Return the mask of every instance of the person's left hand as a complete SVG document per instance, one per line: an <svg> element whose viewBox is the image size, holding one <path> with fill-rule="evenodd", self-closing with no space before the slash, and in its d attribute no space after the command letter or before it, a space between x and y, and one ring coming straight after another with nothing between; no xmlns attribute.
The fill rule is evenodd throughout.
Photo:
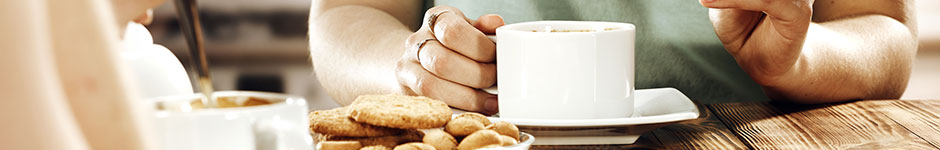
<svg viewBox="0 0 940 150"><path fill-rule="evenodd" d="M800 56L802 49L812 17L812 7L814 0L700 0L701 5L711 8L709 12L710 19L713 24L718 37L722 42L727 50L736 60L741 67L758 83L765 86L776 84L776 78L790 71L795 65Z"/></svg>

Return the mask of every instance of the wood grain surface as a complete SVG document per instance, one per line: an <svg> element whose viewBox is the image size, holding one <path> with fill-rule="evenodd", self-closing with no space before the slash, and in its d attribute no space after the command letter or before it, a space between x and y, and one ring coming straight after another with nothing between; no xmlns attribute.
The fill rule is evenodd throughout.
<svg viewBox="0 0 940 150"><path fill-rule="evenodd" d="M940 147L940 101L867 101L863 102L858 102L858 104L863 105L873 110L879 111L906 128L914 134L930 143L933 147Z"/></svg>
<svg viewBox="0 0 940 150"><path fill-rule="evenodd" d="M661 142L666 149L748 149L748 147L742 142L716 117L712 111L703 105L699 106L702 111L699 119L692 120L666 126L653 131L654 134Z"/></svg>
<svg viewBox="0 0 940 150"><path fill-rule="evenodd" d="M613 149L705 149L749 149L704 105L698 105L702 113L698 119L681 122L665 126L644 134L640 137L636 143L623 145L564 145L542 146L534 146L530 149L543 150L566 149L588 149L592 150Z"/></svg>
<svg viewBox="0 0 940 150"><path fill-rule="evenodd" d="M879 112L855 103L816 105L774 104L767 103L728 103L726 104L716 104L710 106L724 123L750 146L755 149L880 149L889 148L912 149L937 149L885 115Z"/></svg>
<svg viewBox="0 0 940 150"><path fill-rule="evenodd" d="M536 146L532 149L940 149L940 101L930 100L869 100L843 103L811 105L803 105L767 102L758 102L711 104L699 107L703 111L702 118L669 125L645 134L634 144L628 145L549 146Z"/></svg>

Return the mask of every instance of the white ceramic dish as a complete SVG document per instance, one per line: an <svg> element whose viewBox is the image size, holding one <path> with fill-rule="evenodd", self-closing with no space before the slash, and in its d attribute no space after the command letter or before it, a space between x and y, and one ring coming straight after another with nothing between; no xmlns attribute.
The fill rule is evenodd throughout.
<svg viewBox="0 0 940 150"><path fill-rule="evenodd" d="M607 144L632 144L643 134L660 127L681 121L695 119L700 116L700 111L692 101L678 90L673 88L657 88L655 89L648 89L636 90L635 108L632 117L624 118L567 120L501 118L497 116L489 117L493 121L505 121L518 125L521 131L529 133L538 138L532 145L584 145Z"/></svg>
<svg viewBox="0 0 940 150"><path fill-rule="evenodd" d="M247 91L215 91L213 97L243 97L231 100L239 105L250 97L266 100L272 104L245 107L202 109L193 109L190 104L192 101L200 99L203 95L199 93L182 95L174 95L147 99L155 107L160 108L152 114L155 133L158 137L157 142L165 150L203 150L210 149L233 150L253 150L257 149L272 150L306 150L312 148L312 138L308 133L309 121L307 117L307 104L304 98L275 93Z"/></svg>
<svg viewBox="0 0 940 150"><path fill-rule="evenodd" d="M655 89L644 89L636 91L635 107L634 112L632 117L622 118L600 119L555 120L549 119L517 119L511 118L489 117L494 121L504 121L512 123L522 127L543 127L566 128L587 128L626 126L663 123L693 119L699 117L699 111L695 104L686 96L676 89L672 88L657 88Z"/></svg>

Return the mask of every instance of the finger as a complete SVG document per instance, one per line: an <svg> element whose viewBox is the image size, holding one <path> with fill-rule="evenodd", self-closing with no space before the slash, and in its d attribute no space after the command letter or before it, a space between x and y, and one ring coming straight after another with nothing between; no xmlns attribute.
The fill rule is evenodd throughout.
<svg viewBox="0 0 940 150"><path fill-rule="evenodd" d="M773 17L786 21L795 21L798 19L805 18L802 16L812 15L811 2L807 0L700 0L700 3L704 6L709 8L726 9L738 9L754 11L762 11Z"/></svg>
<svg viewBox="0 0 940 150"><path fill-rule="evenodd" d="M471 25L464 17L454 13L443 13L438 17L436 22L431 30L435 37L446 47L476 61L483 62L493 62L495 59L495 43L487 38L482 32Z"/></svg>
<svg viewBox="0 0 940 150"><path fill-rule="evenodd" d="M495 30L499 27L505 25L505 23L502 17L498 15L494 14L487 14L481 16L476 20L471 20L471 24L476 28L486 34L490 35L495 34Z"/></svg>
<svg viewBox="0 0 940 150"><path fill-rule="evenodd" d="M463 56L448 49L436 41L428 41L420 51L419 49L418 57L423 68L435 75L444 79L475 88L484 88L492 86L496 80L496 65L489 63L480 63Z"/></svg>
<svg viewBox="0 0 940 150"><path fill-rule="evenodd" d="M418 61L417 57L421 47L423 47L426 43L428 39L430 39L434 40L434 38L427 29L428 28L421 28L413 34L411 34L405 42L405 51L403 54L402 59L413 61L417 62Z"/></svg>
<svg viewBox="0 0 940 150"><path fill-rule="evenodd" d="M759 24L764 15L760 12L735 9L709 9L709 16L717 35L727 50L733 55L737 54L737 52L745 43L755 27Z"/></svg>
<svg viewBox="0 0 940 150"><path fill-rule="evenodd" d="M698 2L704 6L709 8L728 9L728 8L739 9L754 11L763 11L770 6L769 5L774 1L779 1L777 0L701 0ZM790 0L783 0L788 1Z"/></svg>
<svg viewBox="0 0 940 150"><path fill-rule="evenodd" d="M399 61L397 73L399 83L411 89L413 93L435 99L441 100L453 107L465 110L492 114L498 111L495 105L497 101L496 96L479 90L464 86L445 80L441 79L426 71L417 62L405 61Z"/></svg>
<svg viewBox="0 0 940 150"><path fill-rule="evenodd" d="M148 25L152 23L153 17L153 10L151 9L147 9L144 13L138 16L133 19L133 22L139 23L144 25Z"/></svg>
<svg viewBox="0 0 940 150"><path fill-rule="evenodd" d="M427 28L433 27L433 25L436 21L436 17L438 17L442 14L447 13L454 13L458 15L459 16L464 16L464 14L458 9L453 7L447 6L437 6L429 9L425 12L422 26L425 27L429 27ZM465 20L469 21L470 20L465 18Z"/></svg>

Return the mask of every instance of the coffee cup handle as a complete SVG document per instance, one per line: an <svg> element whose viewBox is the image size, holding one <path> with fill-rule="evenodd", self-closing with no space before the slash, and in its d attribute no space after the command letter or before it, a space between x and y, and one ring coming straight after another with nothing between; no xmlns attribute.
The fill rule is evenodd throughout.
<svg viewBox="0 0 940 150"><path fill-rule="evenodd" d="M486 88L480 89L488 93L496 95L498 94L498 87L497 85L493 85L493 86ZM487 37L488 38L495 43L497 42L497 36L495 35L486 35Z"/></svg>

